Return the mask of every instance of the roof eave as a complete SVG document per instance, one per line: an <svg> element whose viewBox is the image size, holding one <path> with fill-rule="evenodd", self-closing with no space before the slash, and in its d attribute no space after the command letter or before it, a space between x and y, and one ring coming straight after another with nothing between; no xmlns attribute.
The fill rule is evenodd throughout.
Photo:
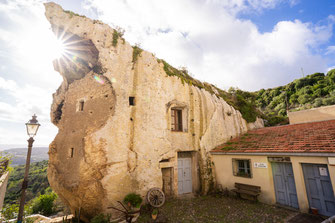
<svg viewBox="0 0 335 223"><path fill-rule="evenodd" d="M334 153L330 152L315 152L311 153L303 152L227 152L211 151L210 153L213 155L244 155L263 156L294 156L321 157L335 157L335 151Z"/></svg>

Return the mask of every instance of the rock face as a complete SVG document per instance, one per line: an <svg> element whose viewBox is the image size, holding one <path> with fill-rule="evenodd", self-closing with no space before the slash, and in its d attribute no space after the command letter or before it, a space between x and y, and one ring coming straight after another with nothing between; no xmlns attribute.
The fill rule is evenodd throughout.
<svg viewBox="0 0 335 223"><path fill-rule="evenodd" d="M131 46L126 42L108 25L63 10L58 4L46 3L46 17L50 22L55 35L64 40L68 52L63 57L53 62L55 68L65 80L54 95L51 110L51 119L60 130L50 146L49 155L48 179L52 187L69 207L73 213L80 213L81 218L86 221L101 212L111 212L107 207L114 205L128 193L135 192L144 196L151 187L162 187L167 195L174 196L187 192L185 188L190 187L192 193L206 193L216 180L211 170L210 150L228 140L253 128L264 127L261 119L249 124L242 118L241 114L223 100L207 91L185 83L175 76L168 76L164 69L164 64L150 53ZM184 158L189 158L189 185L183 181L185 173L181 163Z"/></svg>

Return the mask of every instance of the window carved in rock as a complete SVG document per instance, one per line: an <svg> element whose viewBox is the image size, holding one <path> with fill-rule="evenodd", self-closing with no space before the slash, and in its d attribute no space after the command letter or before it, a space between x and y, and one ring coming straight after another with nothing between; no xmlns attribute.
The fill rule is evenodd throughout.
<svg viewBox="0 0 335 223"><path fill-rule="evenodd" d="M135 97L129 97L129 106L135 106Z"/></svg>
<svg viewBox="0 0 335 223"><path fill-rule="evenodd" d="M174 131L183 131L183 122L182 113L182 109L174 108L172 108L171 111L171 130Z"/></svg>
<svg viewBox="0 0 335 223"><path fill-rule="evenodd" d="M70 158L73 158L74 156L74 148L71 148L70 151Z"/></svg>
<svg viewBox="0 0 335 223"><path fill-rule="evenodd" d="M80 112L84 111L85 104L85 100L83 99L81 99L77 101L76 108L76 112Z"/></svg>

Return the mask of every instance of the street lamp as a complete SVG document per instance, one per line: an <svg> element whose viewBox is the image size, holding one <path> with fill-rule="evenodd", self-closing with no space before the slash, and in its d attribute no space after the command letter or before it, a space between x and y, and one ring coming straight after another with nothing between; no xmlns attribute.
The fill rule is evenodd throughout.
<svg viewBox="0 0 335 223"><path fill-rule="evenodd" d="M18 217L18 223L22 223L23 218L23 214L25 201L25 190L27 189L28 185L28 176L30 164L31 153L32 147L34 140L33 138L36 134L40 125L37 120L37 116L35 114L31 117L33 118L27 123L26 124L27 133L30 138L28 140L28 150L27 154L25 170L24 179L22 185L22 189L20 203Z"/></svg>

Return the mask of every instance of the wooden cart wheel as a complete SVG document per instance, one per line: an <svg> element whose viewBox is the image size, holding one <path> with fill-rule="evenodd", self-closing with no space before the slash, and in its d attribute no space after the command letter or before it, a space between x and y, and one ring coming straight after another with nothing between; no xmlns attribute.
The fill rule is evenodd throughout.
<svg viewBox="0 0 335 223"><path fill-rule="evenodd" d="M163 191L159 188L155 187L150 189L147 194L147 200L150 205L157 208L162 206L165 202L165 195Z"/></svg>

